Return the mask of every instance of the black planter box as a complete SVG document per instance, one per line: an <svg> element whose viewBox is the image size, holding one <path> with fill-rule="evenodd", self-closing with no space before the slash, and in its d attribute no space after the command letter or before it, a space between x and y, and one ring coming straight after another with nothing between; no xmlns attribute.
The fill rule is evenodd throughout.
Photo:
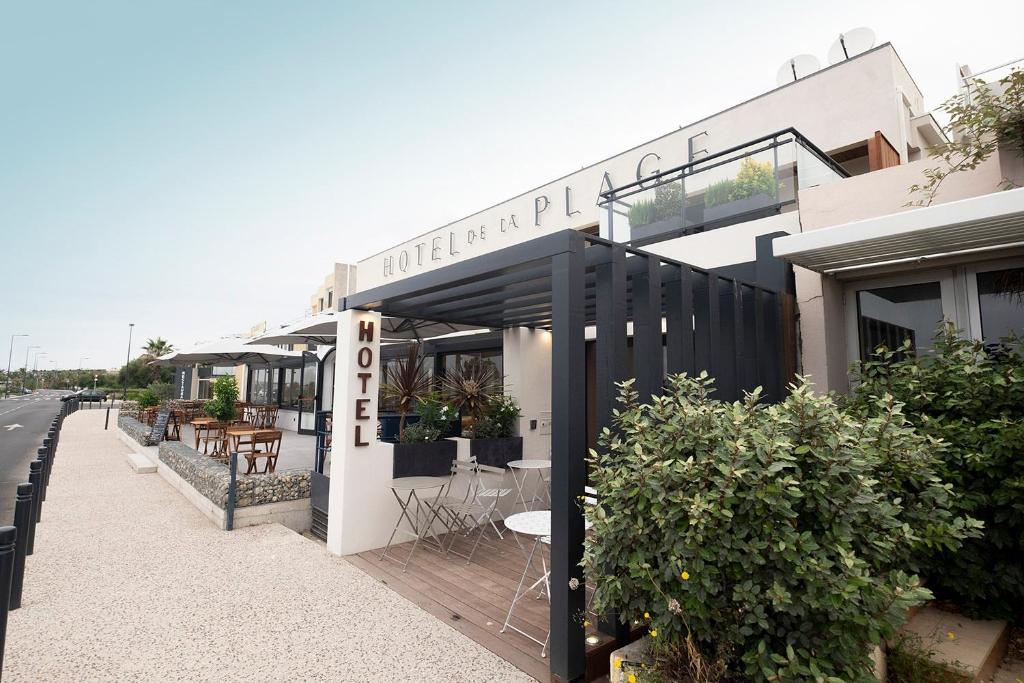
<svg viewBox="0 0 1024 683"><path fill-rule="evenodd" d="M522 459L523 441L522 437L510 437L508 438L498 438L474 439L470 440L470 452L479 464L502 468L506 466L508 462L515 460Z"/></svg>
<svg viewBox="0 0 1024 683"><path fill-rule="evenodd" d="M707 223L743 215L758 210L774 206L776 202L775 197L764 193L754 195L715 206L704 208L704 221Z"/></svg>
<svg viewBox="0 0 1024 683"><path fill-rule="evenodd" d="M400 443L394 445L393 478L417 476L448 476L451 471L452 463L457 457L457 442L449 440L442 440L437 442L419 443Z"/></svg>

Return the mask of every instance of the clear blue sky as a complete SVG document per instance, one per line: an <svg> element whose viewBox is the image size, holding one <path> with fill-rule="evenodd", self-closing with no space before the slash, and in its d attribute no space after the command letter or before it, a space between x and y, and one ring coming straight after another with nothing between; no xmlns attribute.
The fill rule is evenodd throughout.
<svg viewBox="0 0 1024 683"><path fill-rule="evenodd" d="M10 333L31 333L15 347L15 366L23 363L26 344L42 345L41 367L76 367L84 355L86 367L114 367L124 362L129 321L136 323L133 357L146 337L163 336L179 346L298 317L334 261L350 262L771 88L779 63L798 52L823 56L838 32L863 25L874 27L880 42L892 41L933 107L952 92L957 62L981 68L1022 56L1024 13L1020 1L979 3L833 2L522 2L510 3L178 2L7 2L0 30L0 348L6 356Z"/></svg>

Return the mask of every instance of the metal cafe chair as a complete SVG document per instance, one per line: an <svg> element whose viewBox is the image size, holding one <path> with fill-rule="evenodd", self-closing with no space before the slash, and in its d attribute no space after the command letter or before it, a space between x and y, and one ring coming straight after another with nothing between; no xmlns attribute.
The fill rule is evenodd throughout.
<svg viewBox="0 0 1024 683"><path fill-rule="evenodd" d="M503 518L497 504L504 498L512 494L513 489L502 487L505 469L479 464L472 460L469 486L464 501L445 507L452 523L449 528L450 536L446 557L454 554L465 559L469 565L490 526L501 540L503 536L495 521L495 515L501 520ZM454 549L455 542L460 535L468 539L476 536L468 555ZM453 475L456 468L453 464Z"/></svg>

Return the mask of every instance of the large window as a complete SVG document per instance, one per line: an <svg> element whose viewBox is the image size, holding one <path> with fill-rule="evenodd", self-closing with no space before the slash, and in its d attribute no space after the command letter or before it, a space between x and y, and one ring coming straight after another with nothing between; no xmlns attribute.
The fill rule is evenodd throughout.
<svg viewBox="0 0 1024 683"><path fill-rule="evenodd" d="M943 318L941 286L938 281L861 290L857 291L857 306L860 358L865 361L879 345L883 345L890 349L896 349L909 339L916 353L927 352L933 337Z"/></svg>
<svg viewBox="0 0 1024 683"><path fill-rule="evenodd" d="M977 272L976 277L981 338L990 344L997 344L1006 337L1024 337L1024 267L1018 267Z"/></svg>
<svg viewBox="0 0 1024 683"><path fill-rule="evenodd" d="M458 351L441 354L439 366L441 374L447 374L460 367L467 362L475 361L494 366L498 374L499 378L503 378L503 354L502 349L487 349L478 351Z"/></svg>
<svg viewBox="0 0 1024 683"><path fill-rule="evenodd" d="M212 398L212 383L218 376L233 375L235 371L234 367L200 367L197 372L198 386L198 399L207 399Z"/></svg>
<svg viewBox="0 0 1024 683"><path fill-rule="evenodd" d="M287 368L280 370L280 406L286 408L291 408L298 409L299 405L299 399L301 392L301 368Z"/></svg>
<svg viewBox="0 0 1024 683"><path fill-rule="evenodd" d="M249 390L249 401L255 404L269 404L276 403L277 398L276 393L276 386L273 382L274 378L274 370L269 368L255 368L251 370Z"/></svg>

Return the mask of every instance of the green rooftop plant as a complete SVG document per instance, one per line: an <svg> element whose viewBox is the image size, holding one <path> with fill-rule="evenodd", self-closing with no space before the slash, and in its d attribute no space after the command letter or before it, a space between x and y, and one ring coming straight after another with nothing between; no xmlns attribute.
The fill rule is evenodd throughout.
<svg viewBox="0 0 1024 683"><path fill-rule="evenodd" d="M638 200L630 208L628 214L628 219L631 227L635 227L649 224L655 222L657 214L654 199Z"/></svg>
<svg viewBox="0 0 1024 683"><path fill-rule="evenodd" d="M212 389L213 398L203 403L203 408L207 415L216 419L221 422L228 422L235 418L235 404L239 396L239 388L233 375L221 375L213 382Z"/></svg>
<svg viewBox="0 0 1024 683"><path fill-rule="evenodd" d="M746 157L741 162L736 178L732 196L733 201L762 194L774 197L776 193L776 182L772 164L766 161L760 162L751 157Z"/></svg>
<svg viewBox="0 0 1024 683"><path fill-rule="evenodd" d="M891 396L904 403L908 421L927 437L942 441L943 447L937 450L939 475L952 487L955 510L961 515L974 517L984 523L984 534L967 540L960 548L937 546L921 557L920 571L928 576L929 585L941 597L957 601L969 612L990 617L1013 617L1024 614L1024 358L1012 339L996 347L963 338L950 323L939 330L931 356L914 357L911 342L892 350L880 347L869 361L853 366L855 389L850 399L851 407L868 415L879 414L878 397Z"/></svg>
<svg viewBox="0 0 1024 683"><path fill-rule="evenodd" d="M950 512L950 494L935 472L937 441L917 433L908 422L901 404L890 397L879 401L878 413L867 418L841 408L834 397L816 395L801 378L781 404L762 405L758 391L733 404L711 399L712 381L704 373L698 378L670 376L666 393L641 406L632 380L622 384L621 406L590 456L590 479L602 504L593 510L583 565L585 575L597 585L592 609L646 622L659 672L666 680L693 680L693 671L724 671L721 681L873 681L870 647L894 633L910 608L931 596L904 567L913 553L925 543L956 547L971 531L971 524Z"/></svg>
<svg viewBox="0 0 1024 683"><path fill-rule="evenodd" d="M679 181L665 183L654 188L654 198L637 200L631 207L628 215L630 226L634 227L651 224L658 221L681 217L683 201L682 185ZM650 196L647 191L646 196Z"/></svg>
<svg viewBox="0 0 1024 683"><path fill-rule="evenodd" d="M734 179L724 179L710 184L705 193L704 199L706 208L709 208L725 204L732 200L735 183Z"/></svg>

